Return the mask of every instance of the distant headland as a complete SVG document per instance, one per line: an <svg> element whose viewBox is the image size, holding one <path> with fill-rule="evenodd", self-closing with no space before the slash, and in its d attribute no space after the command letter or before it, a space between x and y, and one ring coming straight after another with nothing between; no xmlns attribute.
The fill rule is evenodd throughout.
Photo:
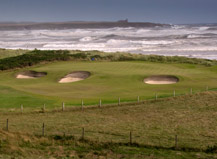
<svg viewBox="0 0 217 159"><path fill-rule="evenodd" d="M104 28L123 27L137 27L135 28L144 27L158 27L156 26L162 27L171 26L168 24L153 23L147 22L129 22L127 18L126 20L121 20L113 22L109 22L105 21L105 22L86 21L82 21L62 22L1 22L0 25L0 30L31 30L50 29L74 29L79 28L83 29L88 28Z"/></svg>

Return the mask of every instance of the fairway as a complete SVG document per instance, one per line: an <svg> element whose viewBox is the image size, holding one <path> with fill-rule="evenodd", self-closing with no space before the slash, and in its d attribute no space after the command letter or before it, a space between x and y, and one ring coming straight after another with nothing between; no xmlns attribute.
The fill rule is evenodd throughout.
<svg viewBox="0 0 217 159"><path fill-rule="evenodd" d="M0 96L1 108L14 108L18 107L22 104L27 107L40 107L45 103L48 108L61 106L61 102L65 102L66 106L80 105L82 98L85 105L97 104L101 98L103 104L113 103L117 103L119 96L122 101L136 101L139 95L141 100L154 98L156 92L159 97L163 97L172 96L175 89L177 95L189 93L192 87L193 92L205 91L207 85L211 89L216 88L217 72L217 67L215 66L208 67L200 65L188 64L167 64L135 61L123 62L84 62L66 61L64 62L57 62L29 67L25 69L19 69L11 71L4 71L0 73ZM144 83L144 79L154 75L168 75L175 76L179 79L178 83L165 85L152 85ZM84 80L70 83L58 83L59 80L68 74L75 71L87 71L91 73L90 77L89 77ZM15 75L26 70L30 70L40 72L45 72L48 74L43 77L32 79L17 79Z"/></svg>

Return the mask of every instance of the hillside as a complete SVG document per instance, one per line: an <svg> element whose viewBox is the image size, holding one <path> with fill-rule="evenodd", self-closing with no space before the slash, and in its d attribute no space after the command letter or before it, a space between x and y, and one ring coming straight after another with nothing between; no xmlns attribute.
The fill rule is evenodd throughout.
<svg viewBox="0 0 217 159"><path fill-rule="evenodd" d="M64 112L26 113L22 114L16 113L1 113L0 123L3 130L0 131L1 140L0 145L1 158L18 157L25 157L30 156L35 157L48 158L52 157L57 158L69 157L80 158L152 158L168 158L166 159L179 158L216 158L217 147L216 144L217 139L216 128L216 113L217 109L216 104L217 96L217 92L206 92L198 94L183 96L155 101L151 101L133 105L114 106L110 107L95 108L80 110L69 110ZM6 129L6 119L9 119L9 133ZM42 136L42 123L45 123L44 136ZM177 135L177 144L175 147L175 135ZM132 135L130 145L130 131ZM84 127L84 133L81 132Z"/></svg>

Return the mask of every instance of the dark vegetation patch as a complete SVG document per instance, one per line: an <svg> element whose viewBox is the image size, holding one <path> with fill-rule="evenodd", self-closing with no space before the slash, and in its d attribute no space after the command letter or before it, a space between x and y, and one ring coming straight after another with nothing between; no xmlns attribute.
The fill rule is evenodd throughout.
<svg viewBox="0 0 217 159"><path fill-rule="evenodd" d="M179 63L198 64L208 66L216 65L217 61L213 60L201 59L183 57L175 56L169 56L147 55L136 54L122 53L104 53L96 51L76 51L56 50L48 50L44 51L38 50L34 50L22 55L18 56L1 59L0 60L0 70L6 70L31 66L44 62L60 61L75 60L97 61L146 61L151 62L172 63Z"/></svg>
<svg viewBox="0 0 217 159"><path fill-rule="evenodd" d="M0 61L0 70L7 70L17 68L21 68L29 66L33 66L34 65L42 62L59 61L65 61L70 59L70 57L68 51L43 51L36 50L29 52L25 54L19 56L2 59Z"/></svg>

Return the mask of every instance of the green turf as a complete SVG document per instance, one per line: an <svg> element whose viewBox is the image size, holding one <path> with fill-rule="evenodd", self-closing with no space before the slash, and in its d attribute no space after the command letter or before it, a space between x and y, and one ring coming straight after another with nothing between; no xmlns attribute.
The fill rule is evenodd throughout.
<svg viewBox="0 0 217 159"><path fill-rule="evenodd" d="M83 62L67 61L65 62L58 62L30 67L26 70L31 70L47 72L48 76L37 79L16 79L15 75L20 72L27 69L19 69L14 71L5 71L0 73L0 94L1 108L12 107L10 108L20 107L20 104L30 107L36 107L40 106L45 102L49 108L60 106L61 102L65 102L67 106L75 105L79 105L82 98L85 104L97 104L100 98L104 104L117 102L119 96L122 101L136 101L138 95L141 100L146 99L154 98L156 92L159 97L173 96L173 90L176 90L176 94L185 94L190 92L190 88L193 88L193 92L204 91L207 85L210 88L216 88L217 72L217 66L205 67L207 66L188 64L167 64L135 61L133 62ZM165 85L150 85L142 83L144 78L151 75L176 75L180 80L177 84ZM59 84L58 79L73 71L89 71L92 75L85 80L67 84Z"/></svg>

